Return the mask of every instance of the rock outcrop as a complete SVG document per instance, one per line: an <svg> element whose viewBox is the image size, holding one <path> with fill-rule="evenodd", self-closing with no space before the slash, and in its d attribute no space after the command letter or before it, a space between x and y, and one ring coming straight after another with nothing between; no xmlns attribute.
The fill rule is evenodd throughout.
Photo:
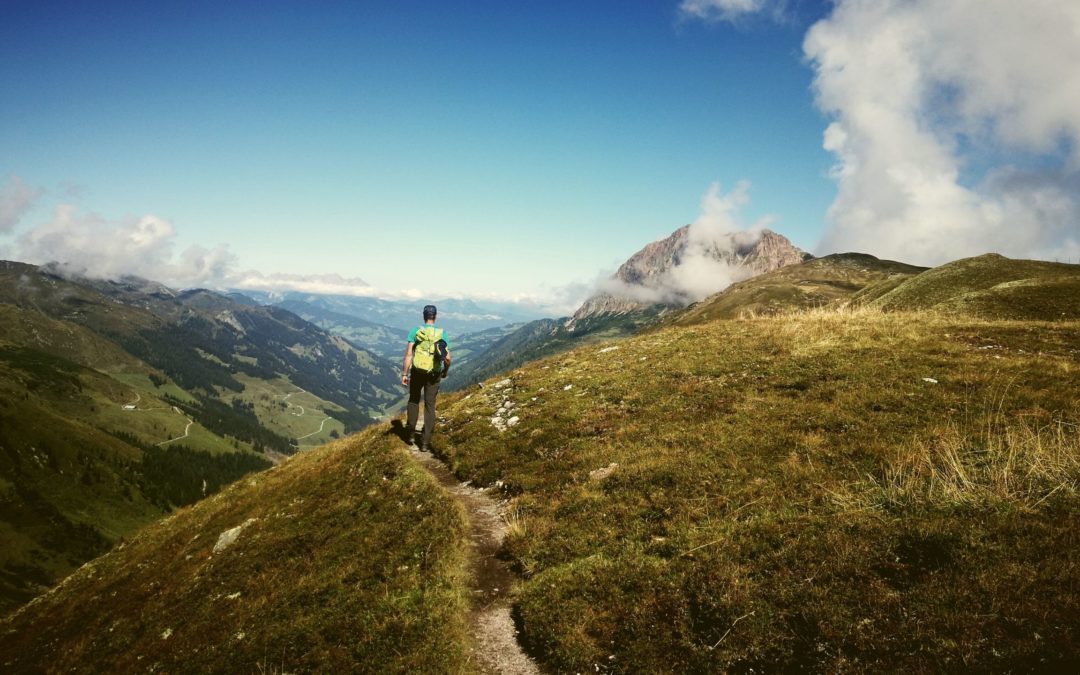
<svg viewBox="0 0 1080 675"><path fill-rule="evenodd" d="M583 320L602 315L617 315L653 309L659 306L679 307L699 299L680 292L669 283L672 271L693 254L724 264L732 274L727 277L717 277L715 286L709 292L718 292L735 280L742 280L809 259L811 255L794 246L788 239L768 229L752 232L734 232L721 235L710 242L693 241L691 226L686 225L663 239L650 243L632 256L617 270L612 279L627 292L604 292L587 299L566 324L566 328L572 331Z"/></svg>

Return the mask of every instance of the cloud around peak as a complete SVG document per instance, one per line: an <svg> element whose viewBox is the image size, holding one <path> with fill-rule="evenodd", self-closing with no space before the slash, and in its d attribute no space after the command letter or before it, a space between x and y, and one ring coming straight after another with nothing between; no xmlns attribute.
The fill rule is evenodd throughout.
<svg viewBox="0 0 1080 675"><path fill-rule="evenodd" d="M737 263L737 254L755 244L763 231L773 220L769 216L747 225L740 219L739 210L749 203L750 182L743 180L736 183L729 192L724 192L719 182L712 183L701 199L699 215L687 228L674 262L670 267L653 271L638 283L630 283L614 275L598 278L593 291L638 303L683 305L705 298L750 275L751 271Z"/></svg>

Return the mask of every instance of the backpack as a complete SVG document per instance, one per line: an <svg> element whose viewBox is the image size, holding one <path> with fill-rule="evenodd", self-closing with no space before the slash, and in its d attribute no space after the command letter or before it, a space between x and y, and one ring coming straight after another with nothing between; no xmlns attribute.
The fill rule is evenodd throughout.
<svg viewBox="0 0 1080 675"><path fill-rule="evenodd" d="M446 363L448 355L447 344L444 339L439 339L435 344L435 363L436 367L435 374L442 370L442 377L444 378L448 375L449 367Z"/></svg>
<svg viewBox="0 0 1080 675"><path fill-rule="evenodd" d="M425 326L418 329L416 333L412 364L413 368L431 373L439 373L442 369L444 360L436 357L437 348L436 343L442 341L443 330L429 326ZM443 353L445 355L445 341Z"/></svg>

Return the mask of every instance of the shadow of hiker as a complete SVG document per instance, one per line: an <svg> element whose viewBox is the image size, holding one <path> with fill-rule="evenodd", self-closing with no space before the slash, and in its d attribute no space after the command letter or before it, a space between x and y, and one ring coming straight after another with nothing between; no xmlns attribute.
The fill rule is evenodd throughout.
<svg viewBox="0 0 1080 675"><path fill-rule="evenodd" d="M409 446L413 444L407 429L401 419L395 419L391 421L389 429L385 433L384 435L395 435L405 444Z"/></svg>

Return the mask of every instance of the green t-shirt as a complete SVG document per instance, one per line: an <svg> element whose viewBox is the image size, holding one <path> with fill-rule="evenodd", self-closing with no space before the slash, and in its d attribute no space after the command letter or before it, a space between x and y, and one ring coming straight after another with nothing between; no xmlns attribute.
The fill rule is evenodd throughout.
<svg viewBox="0 0 1080 675"><path fill-rule="evenodd" d="M409 343L416 343L416 335L418 331L422 328L428 327L433 328L437 328L437 326L429 326L425 325L423 326L419 326L415 328L409 333L408 340ZM445 341L448 349L450 348L450 342L445 330L442 335L441 339Z"/></svg>

